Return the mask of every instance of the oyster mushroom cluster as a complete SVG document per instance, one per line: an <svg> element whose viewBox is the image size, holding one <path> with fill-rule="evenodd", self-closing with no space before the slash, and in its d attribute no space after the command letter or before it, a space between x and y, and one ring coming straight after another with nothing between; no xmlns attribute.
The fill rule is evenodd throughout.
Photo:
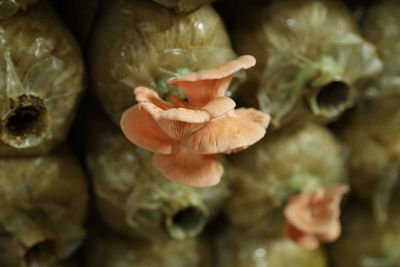
<svg viewBox="0 0 400 267"><path fill-rule="evenodd" d="M331 188L326 194L323 188L317 188L315 195L300 194L290 199L289 202L285 208L284 213L286 219L285 230L285 234L301 246L308 249L314 249L318 247L320 242L325 242L329 243L337 240L341 233L341 225L339 220L340 210L340 201L344 193L348 191L348 186L338 186Z"/></svg>
<svg viewBox="0 0 400 267"><path fill-rule="evenodd" d="M269 116L254 109L248 109L242 108L235 110L235 102L224 94L227 89L234 73L242 68L247 69L255 64L255 59L251 56L244 56L213 69L189 74L167 80L167 84L179 86L188 100L188 103L175 96L171 97L172 104L167 103L160 98L155 91L144 87L137 87L134 91L138 104L125 111L121 118L121 129L130 141L139 146L155 153L152 164L163 173L167 178L180 184L198 187L211 186L219 183L223 173L223 168L214 154L221 153L228 154L242 150L258 141L265 135L269 120Z"/></svg>

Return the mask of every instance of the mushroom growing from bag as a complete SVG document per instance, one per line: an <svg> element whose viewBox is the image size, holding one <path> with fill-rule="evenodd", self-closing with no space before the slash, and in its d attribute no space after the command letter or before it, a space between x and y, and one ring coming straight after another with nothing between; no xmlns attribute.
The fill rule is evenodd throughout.
<svg viewBox="0 0 400 267"><path fill-rule="evenodd" d="M181 90L175 86L166 84L165 80L179 75L215 67L232 59L236 56L233 50L227 33L220 17L211 6L205 6L190 14L184 15L179 15L148 0L117 1L113 0L107 0L95 27L89 51L89 64L91 72L91 77L95 88L95 92L107 114L115 124L119 124L122 113L136 102L132 95L132 89L143 86L155 89L162 99L166 100L172 95L183 97ZM229 94L237 84L244 77L244 73L239 73L239 76L235 76Z"/></svg>
<svg viewBox="0 0 400 267"><path fill-rule="evenodd" d="M67 149L63 148L47 156L31 158L0 159L0 266L50 266L71 256L80 246L86 235L83 225L86 216L88 195L85 177L78 163Z"/></svg>
<svg viewBox="0 0 400 267"><path fill-rule="evenodd" d="M93 112L89 117L91 122L87 137L88 143L86 159L89 171L92 178L97 208L102 218L108 226L123 235L134 237L140 237L151 240L159 240L172 238L182 240L200 235L208 221L212 219L220 209L228 194L227 181L224 181L217 186L209 188L201 188L197 189L177 184L166 179L152 164L152 154L130 143L113 123L100 119L105 114Z"/></svg>
<svg viewBox="0 0 400 267"><path fill-rule="evenodd" d="M335 185L326 192L323 187L318 187L313 194L305 193L301 193L291 198L284 209L284 213L286 220L284 231L286 236L300 246L309 250L314 250L318 248L321 243L330 243L334 242L340 237L342 230L341 224L339 218L341 212L340 207L342 197L349 191L349 187L346 185Z"/></svg>
<svg viewBox="0 0 400 267"><path fill-rule="evenodd" d="M231 156L232 165L225 174L233 179L230 186L232 193L225 205L225 212L234 225L250 236L263 237L273 237L282 235L284 228L284 208L289 202L291 198L299 194L313 194L321 187L327 190L339 184L345 184L347 180L346 165L346 152L336 139L328 130L321 126L312 124L308 124L300 128L291 128L283 129L267 136L260 142L246 150Z"/></svg>
<svg viewBox="0 0 400 267"><path fill-rule="evenodd" d="M216 185L220 182L223 172L223 168L215 154L230 154L246 149L264 137L270 120L270 116L257 110L245 108L234 109L236 104L231 98L224 96L235 72L252 67L256 63L255 58L249 55L245 55L212 69L204 70L169 79L166 83L179 86L188 100L188 103L175 96L171 97L173 104L163 101L154 90L144 87L137 87L134 91L135 97L138 104L126 110L121 117L121 128L126 137L133 143L154 153L153 160L153 165L158 169L169 179L179 184L196 187L207 187Z"/></svg>
<svg viewBox="0 0 400 267"><path fill-rule="evenodd" d="M0 37L2 41L0 45L0 102L0 155L5 156L25 154L35 155L48 153L54 146L65 139L73 119L79 96L83 89L83 63L78 45L71 34L57 17L52 9L42 1L33 5L25 12L19 13L8 19L0 21L1 32Z"/></svg>
<svg viewBox="0 0 400 267"><path fill-rule="evenodd" d="M243 4L242 11L237 19L232 32L234 46L239 54L253 54L258 60L257 66L248 72L248 80L240 89L238 99L248 106L256 107L271 115L271 122L276 129L289 124L303 124L307 121L327 122L337 118L341 113L352 105L360 91L367 81L379 74L382 69L382 64L373 45L362 38L352 16L340 1L308 0L302 1L286 0L268 2L264 1Z"/></svg>

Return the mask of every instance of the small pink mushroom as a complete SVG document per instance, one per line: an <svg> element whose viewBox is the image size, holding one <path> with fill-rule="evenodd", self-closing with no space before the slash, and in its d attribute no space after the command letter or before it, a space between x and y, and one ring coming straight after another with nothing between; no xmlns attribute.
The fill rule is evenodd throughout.
<svg viewBox="0 0 400 267"><path fill-rule="evenodd" d="M308 194L300 194L293 197L284 209L284 215L286 219L285 230L285 235L303 248L312 250L318 248L319 244L322 242L326 243L333 242L338 239L341 233L341 227L339 219L340 215L340 203L343 196L349 189L347 185L339 185L331 188L326 195L323 188L319 188L314 195Z"/></svg>

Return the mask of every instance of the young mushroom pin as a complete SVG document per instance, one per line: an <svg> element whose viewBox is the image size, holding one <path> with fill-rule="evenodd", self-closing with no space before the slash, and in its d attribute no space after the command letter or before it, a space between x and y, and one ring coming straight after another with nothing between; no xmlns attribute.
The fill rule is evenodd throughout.
<svg viewBox="0 0 400 267"><path fill-rule="evenodd" d="M196 187L206 187L218 184L223 174L223 168L215 154L220 153L226 154L239 151L257 142L265 135L270 120L270 116L257 110L244 108L234 109L236 104L231 98L225 96L226 91L235 72L243 69L247 69L255 65L255 58L247 55L226 63L216 68L188 74L167 80L167 84L180 87L187 98L188 102L173 96L170 103L163 101L154 90L144 87L137 87L134 92L138 104L126 110L121 117L121 128L126 137L133 143L155 153L153 157L153 165L163 173L168 179L184 185Z"/></svg>
<svg viewBox="0 0 400 267"><path fill-rule="evenodd" d="M285 235L300 246L306 249L313 250L317 248L321 242L327 243L336 241L339 237L341 233L341 225L339 220L340 212L340 202L343 196L349 189L347 185L340 185L333 187L326 193L322 187L318 188L314 195L308 194L298 194L291 199L285 208L284 215L286 219L285 230Z"/></svg>

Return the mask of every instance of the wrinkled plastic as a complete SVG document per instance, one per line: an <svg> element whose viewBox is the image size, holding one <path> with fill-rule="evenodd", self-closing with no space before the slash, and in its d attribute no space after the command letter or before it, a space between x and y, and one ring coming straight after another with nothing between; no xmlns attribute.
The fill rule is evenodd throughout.
<svg viewBox="0 0 400 267"><path fill-rule="evenodd" d="M249 71L247 83L240 90L240 100L247 105L255 106L272 115L272 123L277 128L290 124L302 124L306 121L326 122L337 118L341 113L352 105L360 89L364 87L366 82L381 72L382 68L382 63L377 55L375 47L361 37L353 18L344 5L340 1L308 0L304 1L284 0L266 4L264 0L257 4L250 5L241 12L241 16L237 20L232 35L236 51L240 54L253 54L257 59L257 66Z"/></svg>
<svg viewBox="0 0 400 267"><path fill-rule="evenodd" d="M333 267L391 267L400 266L400 259L399 255L400 247L400 202L398 197L391 202L389 213L389 220L383 225L376 222L370 206L364 203L354 202L348 206L342 216L343 228L343 232L341 238L330 247L329 252Z"/></svg>
<svg viewBox="0 0 400 267"><path fill-rule="evenodd" d="M34 3L38 1L39 0L3 0L1 1L0 2L0 19L6 19L12 16L21 10L26 10L27 6Z"/></svg>
<svg viewBox="0 0 400 267"><path fill-rule="evenodd" d="M101 113L89 118L91 128L88 133L87 165L92 178L97 205L100 215L109 226L123 235L134 237L138 236L152 240L171 238L178 239L184 239L196 236L202 231L205 225L220 209L228 194L227 182L223 182L216 186L209 188L196 189L174 183L165 178L152 164L152 153L144 150L134 145L127 140L120 130L109 122L93 118L101 118Z"/></svg>
<svg viewBox="0 0 400 267"><path fill-rule="evenodd" d="M335 184L346 183L347 175L345 166L346 154L345 150L328 130L318 125L309 124L299 129L288 129L284 132L280 131L273 135L268 135L262 140L247 150L232 156L233 166L228 172L232 179L231 189L232 193L226 204L225 211L233 223L246 233L253 236L264 237L280 235L283 230L283 208L289 198L301 192L306 193L313 193L320 186L328 189Z"/></svg>
<svg viewBox="0 0 400 267"><path fill-rule="evenodd" d="M29 7L26 12L17 14L9 19L0 21L0 119L1 129L0 156L19 155L33 155L44 154L50 151L54 145L63 141L66 137L73 119L78 97L83 89L83 63L79 48L72 36L50 8L44 3L38 3Z"/></svg>
<svg viewBox="0 0 400 267"><path fill-rule="evenodd" d="M206 5L214 1L215 0L152 0L155 2L167 8L174 9L175 12L179 14L183 14L192 12L196 10L202 6Z"/></svg>
<svg viewBox="0 0 400 267"><path fill-rule="evenodd" d="M339 132L340 137L345 144L349 146L351 152L349 160L349 166L352 190L356 196L362 199L372 201L378 221L384 221L387 216L387 207L394 188L399 181L400 167L400 96L387 96L361 102L342 128Z"/></svg>
<svg viewBox="0 0 400 267"><path fill-rule="evenodd" d="M363 35L376 46L380 57L381 57L384 64L384 72L378 77L374 83L370 85L366 93L368 97L373 97L381 95L396 94L400 93L400 3L397 1L378 1L367 10L362 25Z"/></svg>
<svg viewBox="0 0 400 267"><path fill-rule="evenodd" d="M230 43L229 37L220 18L211 6L204 7L188 15L177 15L153 2L146 0L124 1L112 1L108 0L95 28L89 52L91 75L95 87L95 91L108 116L118 125L123 111L136 103L132 91L137 86L153 87L162 98L169 100L170 95L184 96L178 87L168 86L164 83L168 78L182 74L215 67L236 57ZM238 78L232 82L231 91L237 86L238 81L244 78L244 72L240 72Z"/></svg>
<svg viewBox="0 0 400 267"><path fill-rule="evenodd" d="M0 266L4 267L27 266L47 266L69 257L81 244L86 235L82 225L86 215L86 209L88 198L86 183L83 172L69 151L62 150L47 156L32 158L0 159Z"/></svg>
<svg viewBox="0 0 400 267"><path fill-rule="evenodd" d="M303 249L284 237L280 237L271 239L259 238L252 238L245 235L232 227L230 227L222 232L216 239L216 243L217 267L281 267L285 266L308 267L324 267L328 266L324 250L322 248L312 251Z"/></svg>
<svg viewBox="0 0 400 267"><path fill-rule="evenodd" d="M90 241L85 251L86 267L117 267L115 266L155 267L210 267L210 255L208 243L202 239L192 239L181 241L171 240L161 240L151 243L143 240L127 239L103 231L95 235Z"/></svg>

